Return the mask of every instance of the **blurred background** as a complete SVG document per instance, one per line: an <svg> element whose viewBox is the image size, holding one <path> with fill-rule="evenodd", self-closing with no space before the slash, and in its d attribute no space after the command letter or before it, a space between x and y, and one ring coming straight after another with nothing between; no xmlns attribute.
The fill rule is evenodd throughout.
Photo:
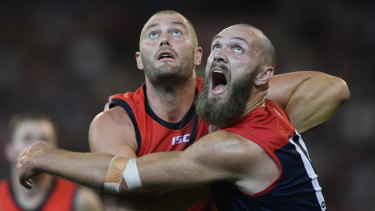
<svg viewBox="0 0 375 211"><path fill-rule="evenodd" d="M138 49L139 34L144 24L151 15L160 10L170 9L178 11L191 20L197 32L200 44L204 50L203 64L197 69L198 75L202 76L212 37L225 27L237 23L248 23L262 29L275 46L278 57L277 74L301 70L317 70L343 78L347 83L351 92L351 99L339 109L332 119L325 124L306 133L304 138L319 176L329 211L375 210L375 186L371 183L375 175L375 144L374 140L375 120L374 76L375 54L375 1L330 0L300 1L296 0L278 1L265 0L261 1L248 0L245 4L235 0L224 2L191 0L187 1L162 1L140 0L132 2L128 1L110 1L80 0L46 1L0 1L0 97L1 101L0 118L0 145L2 150L0 158L0 178L8 176L8 164L3 155L3 144L9 140L8 122L13 114L25 111L37 111L47 114L57 123L60 147L76 151L89 151L87 135L90 122L102 110L110 94L136 90L144 81L144 73L136 68L135 53Z"/></svg>

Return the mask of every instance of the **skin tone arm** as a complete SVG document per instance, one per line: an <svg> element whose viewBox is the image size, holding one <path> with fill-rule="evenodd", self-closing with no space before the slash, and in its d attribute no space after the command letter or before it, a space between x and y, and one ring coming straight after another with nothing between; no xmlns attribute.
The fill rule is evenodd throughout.
<svg viewBox="0 0 375 211"><path fill-rule="evenodd" d="M122 107L118 106L108 110L108 109L96 116L96 118L92 121L89 132L89 138L90 148L92 152L110 154L111 156L115 155L127 158L132 158L136 157L137 144L133 125L126 111ZM115 203L116 205L125 209L150 210L186 210L200 200L207 196L210 191L208 187L199 187L195 188L183 190L163 192L158 192L157 195L150 193L140 193L129 195L125 197L121 197L121 200L107 195L103 195L104 201L110 200L109 204L107 203L103 203L106 207ZM149 203L142 203L146 201ZM57 162L56 165L60 165ZM109 166L105 166L106 169Z"/></svg>
<svg viewBox="0 0 375 211"><path fill-rule="evenodd" d="M71 169L78 169L79 170L86 169L83 167L89 166L92 164L98 172L91 172L91 174L78 181L74 181L97 188L102 188L102 183L104 180L104 176L98 180L100 176L99 172L106 172L110 161L113 155L98 154L78 153L69 152L62 150L55 155L48 159L51 169L46 172L60 176L66 176L69 180L69 178L73 180L77 178L81 178L80 175L81 175L79 171L70 172ZM29 183L25 183L26 179L33 175L38 173L40 169L49 169L48 166L44 166L44 168L35 167L37 168L32 167L33 165L26 166L22 167L24 165L21 163L27 163L33 161L33 155L28 155L31 159L22 161L22 157L20 157L20 167L22 171L20 173L24 186L31 187ZM98 140L108 140L110 137L117 138L121 135L121 131L119 129L120 133L113 133L109 132L106 137L106 135L98 135L97 137L98 143L101 143L105 145L106 142L100 141ZM90 137L96 134L92 132L92 128L96 128L98 129L102 127L94 121L90 129ZM286 90L292 90L291 95L287 95L290 99L294 98L291 96L297 96L296 93L299 93L294 89L293 89L286 85ZM136 155L131 156L131 152L135 152L133 144L133 148L131 144L125 150L129 150L130 155L123 155L119 154L124 157L132 157ZM99 131L105 131L113 129L117 126L112 123L113 128L109 125L103 124L104 130L103 128ZM311 76L301 82L301 84L297 90L301 87L304 87L304 83L314 77ZM347 90L345 83L339 78L339 84ZM134 130L129 129L128 133L124 135L128 135L134 134ZM59 169L64 169L69 172L59 172ZM121 108L110 109L119 112ZM284 107L288 107L289 103L284 103ZM275 101L282 105L283 105L282 101ZM96 119L100 119L106 115L102 115ZM117 148L118 152L122 152L121 148ZM346 99L349 98L348 90L347 92ZM272 80L271 82L271 88L274 87ZM67 161L62 164L61 160ZM272 96L272 92L270 90L270 96ZM341 99L345 99L346 98L341 96ZM324 106L328 105L326 101ZM119 138L120 142L121 143L122 138ZM91 158L87 159L88 156L91 156ZM313 88L316 87L315 82ZM56 161L52 163L54 158ZM90 168L89 169L90 171L94 171ZM81 162L76 163L77 160ZM72 166L76 167L77 168L72 168ZM289 84L288 82L283 84ZM299 128L298 124L296 128ZM112 153L108 151L108 153L114 154ZM33 149L30 153L35 150ZM121 111L126 113L123 110ZM123 121L122 119L119 121ZM90 142L91 144L91 137ZM42 154L38 155L41 156ZM324 90L326 92L328 91ZM107 129L104 128L107 127ZM291 80L294 81L296 80ZM293 83L292 86L293 88ZM346 100L341 100L344 101ZM95 147L94 150L95 152Z"/></svg>
<svg viewBox="0 0 375 211"><path fill-rule="evenodd" d="M347 85L344 80L334 76L329 75L325 73L314 71L301 71L297 72L275 75L269 83L269 89L266 98L267 98L277 103L286 110L292 123L301 134L329 120L339 107L350 98L350 93Z"/></svg>
<svg viewBox="0 0 375 211"><path fill-rule="evenodd" d="M266 187L278 177L279 170L273 160L256 144L237 135L223 131L219 131L208 135L184 151L164 152L150 154L137 158L137 164L142 183L145 189L165 188L182 188L200 185L221 180L230 180L236 182L247 180L256 181L251 185L241 188L248 193L254 193ZM83 153L70 152L60 149L56 149L49 147L43 142L38 142L34 147L23 152L20 156L17 165L19 173L21 184L28 188L31 188L30 178L42 172L66 178L70 180L93 188L102 189L104 181L112 156L107 154ZM67 168L62 172L56 167L62 158ZM127 189L123 183L122 185L123 192ZM23 157L34 158L23 160ZM86 161L94 159L91 163ZM84 169L81 164L86 164Z"/></svg>
<svg viewBox="0 0 375 211"><path fill-rule="evenodd" d="M134 127L128 115L124 109L119 106L101 113L97 115L90 125L89 134L89 138L90 150L93 152L107 153L109 154L116 155L128 158L136 157L137 144L134 131Z"/></svg>

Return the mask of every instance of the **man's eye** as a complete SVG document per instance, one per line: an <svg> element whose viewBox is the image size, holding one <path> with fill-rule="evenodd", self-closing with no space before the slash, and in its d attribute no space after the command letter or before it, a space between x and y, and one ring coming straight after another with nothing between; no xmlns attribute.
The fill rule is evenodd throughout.
<svg viewBox="0 0 375 211"><path fill-rule="evenodd" d="M218 45L214 45L212 49L215 50L220 50L222 48Z"/></svg>
<svg viewBox="0 0 375 211"><path fill-rule="evenodd" d="M151 32L149 35L150 38L154 38L157 37L158 33L157 35L157 32Z"/></svg>
<svg viewBox="0 0 375 211"><path fill-rule="evenodd" d="M243 49L240 47L236 47L232 49L237 53L243 53Z"/></svg>
<svg viewBox="0 0 375 211"><path fill-rule="evenodd" d="M172 33L173 36L178 36L182 34L180 30L174 30Z"/></svg>

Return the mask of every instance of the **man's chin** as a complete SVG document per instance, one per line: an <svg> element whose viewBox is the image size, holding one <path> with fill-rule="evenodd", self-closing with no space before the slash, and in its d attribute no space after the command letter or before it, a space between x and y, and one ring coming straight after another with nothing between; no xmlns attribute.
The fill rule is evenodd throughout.
<svg viewBox="0 0 375 211"><path fill-rule="evenodd" d="M214 106L218 104L223 104L228 101L227 97L227 95L228 97L227 92L225 92L223 93L218 95L211 93L210 94L207 100L207 104L210 106Z"/></svg>

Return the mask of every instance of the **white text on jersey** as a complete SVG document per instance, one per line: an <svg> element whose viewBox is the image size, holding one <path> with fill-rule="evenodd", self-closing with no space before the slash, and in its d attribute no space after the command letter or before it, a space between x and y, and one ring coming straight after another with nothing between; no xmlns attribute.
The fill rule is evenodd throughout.
<svg viewBox="0 0 375 211"><path fill-rule="evenodd" d="M186 134L182 136L176 136L172 138L172 145L184 143L191 141L189 140L190 134Z"/></svg>

